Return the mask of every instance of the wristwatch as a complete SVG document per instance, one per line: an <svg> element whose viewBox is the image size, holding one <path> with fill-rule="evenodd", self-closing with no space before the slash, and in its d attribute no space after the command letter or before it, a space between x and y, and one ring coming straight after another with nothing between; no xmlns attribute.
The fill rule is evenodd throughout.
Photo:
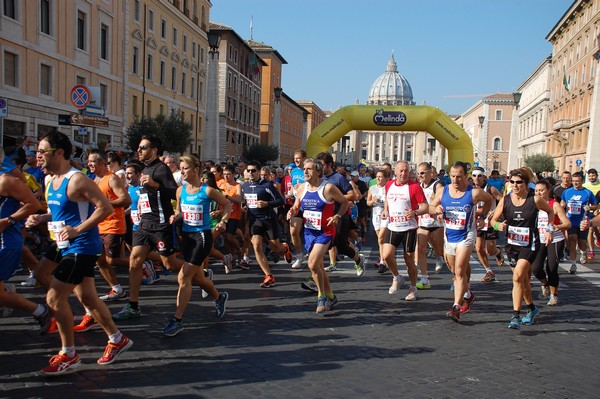
<svg viewBox="0 0 600 399"><path fill-rule="evenodd" d="M6 218L8 222L10 225L14 225L18 223L17 222L12 216L9 216Z"/></svg>

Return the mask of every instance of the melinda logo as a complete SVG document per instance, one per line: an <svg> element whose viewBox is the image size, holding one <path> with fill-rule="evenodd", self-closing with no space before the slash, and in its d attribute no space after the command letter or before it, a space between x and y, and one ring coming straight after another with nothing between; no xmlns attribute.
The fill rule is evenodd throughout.
<svg viewBox="0 0 600 399"><path fill-rule="evenodd" d="M385 111L382 109L380 110L376 110L374 117L373 115L373 120L376 125L385 126L399 126L403 125L406 121L406 115L402 112Z"/></svg>

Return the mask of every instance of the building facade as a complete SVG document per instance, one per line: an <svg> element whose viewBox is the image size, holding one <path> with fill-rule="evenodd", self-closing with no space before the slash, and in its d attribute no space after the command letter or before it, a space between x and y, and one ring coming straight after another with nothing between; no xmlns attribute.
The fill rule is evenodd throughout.
<svg viewBox="0 0 600 399"><path fill-rule="evenodd" d="M600 161L594 160L593 151L600 151L600 121L592 120L600 117L598 98L593 94L598 81L598 59L594 56L599 53L600 17L600 0L575 0L545 38L552 44L552 63L550 85L549 126L547 136L546 152L555 159L555 168L560 171L566 170L573 171L588 169L593 162L599 168ZM591 129L595 121L595 129Z"/></svg>

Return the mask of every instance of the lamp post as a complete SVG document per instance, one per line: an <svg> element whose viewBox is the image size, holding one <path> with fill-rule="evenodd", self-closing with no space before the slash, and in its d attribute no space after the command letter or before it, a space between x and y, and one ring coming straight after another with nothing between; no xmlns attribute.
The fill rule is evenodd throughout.
<svg viewBox="0 0 600 399"><path fill-rule="evenodd" d="M594 62L597 62L595 69L594 88L591 101L590 114L590 122L588 136L588 143L586 151L586 156L585 163L587 168L600 168L600 157L594 156L600 152L600 82L600 33L597 38L598 50L593 55Z"/></svg>
<svg viewBox="0 0 600 399"><path fill-rule="evenodd" d="M483 141L483 147L484 155L483 153L484 162L483 167L486 173L488 172L488 154L487 135L487 131L488 130L484 129L485 116L483 115L478 116L478 117L480 132L478 140L478 141L480 145Z"/></svg>
<svg viewBox="0 0 600 399"><path fill-rule="evenodd" d="M279 151L278 154L279 154L276 160L276 166L279 166L281 162L281 114L281 96L283 89L280 87L276 87L274 90L274 96L275 102L274 106L273 135L273 145L277 147Z"/></svg>
<svg viewBox="0 0 600 399"><path fill-rule="evenodd" d="M202 159L209 159L216 153L216 162L221 162L223 153L221 147L224 142L219 136L219 125L218 102L219 97L218 78L218 66L220 38L220 32L216 30L208 30L209 53L208 76L207 88L206 123L205 138L202 150Z"/></svg>
<svg viewBox="0 0 600 399"><path fill-rule="evenodd" d="M302 111L303 119L302 138L302 147L300 148L306 148L307 134L307 120L309 112L305 109Z"/></svg>
<svg viewBox="0 0 600 399"><path fill-rule="evenodd" d="M518 92L513 92L513 98L514 108L512 116L510 139L509 148L507 167L507 172L511 170L515 169L519 167L519 155L518 151L519 131L519 104L521 99L522 93Z"/></svg>

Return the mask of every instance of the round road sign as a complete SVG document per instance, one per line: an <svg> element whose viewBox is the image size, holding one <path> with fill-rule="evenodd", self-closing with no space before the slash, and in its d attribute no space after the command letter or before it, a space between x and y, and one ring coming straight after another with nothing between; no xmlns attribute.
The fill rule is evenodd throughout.
<svg viewBox="0 0 600 399"><path fill-rule="evenodd" d="M89 90L86 86L82 85L77 85L72 88L70 95L70 99L73 106L78 109L83 109L90 103L91 99L91 94Z"/></svg>

